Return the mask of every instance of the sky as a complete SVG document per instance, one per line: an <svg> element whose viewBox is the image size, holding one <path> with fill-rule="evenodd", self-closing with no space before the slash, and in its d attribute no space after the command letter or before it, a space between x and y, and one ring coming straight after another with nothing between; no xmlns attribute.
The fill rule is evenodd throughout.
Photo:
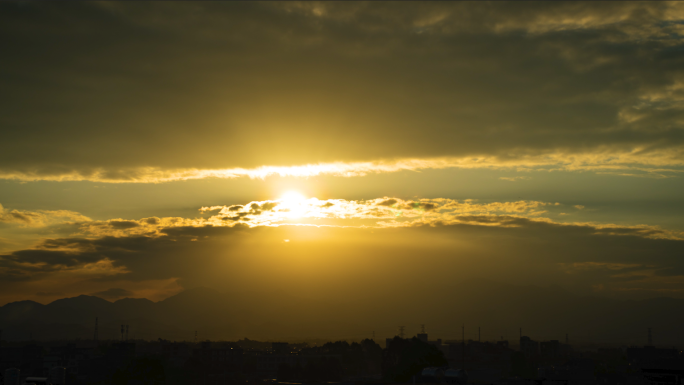
<svg viewBox="0 0 684 385"><path fill-rule="evenodd" d="M225 292L283 292L297 297L352 302L370 296L425 296L465 280L553 288L579 295L621 299L684 298L684 3L672 2L225 2L0 2L0 290L0 304L26 299L43 303L87 293L113 301L125 297L161 300L191 288L207 287Z"/></svg>

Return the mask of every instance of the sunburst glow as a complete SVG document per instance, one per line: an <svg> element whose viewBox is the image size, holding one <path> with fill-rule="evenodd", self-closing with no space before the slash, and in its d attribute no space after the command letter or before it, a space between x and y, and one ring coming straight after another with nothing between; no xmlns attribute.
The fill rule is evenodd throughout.
<svg viewBox="0 0 684 385"><path fill-rule="evenodd" d="M306 199L303 195L298 192L294 191L288 191L283 194L278 200L284 203L296 203L305 201Z"/></svg>
<svg viewBox="0 0 684 385"><path fill-rule="evenodd" d="M306 203L307 199L303 195L298 192L294 191L288 191L282 195L278 201L280 202L279 207L281 212L284 217L291 219L295 219L303 217L307 212L308 207Z"/></svg>

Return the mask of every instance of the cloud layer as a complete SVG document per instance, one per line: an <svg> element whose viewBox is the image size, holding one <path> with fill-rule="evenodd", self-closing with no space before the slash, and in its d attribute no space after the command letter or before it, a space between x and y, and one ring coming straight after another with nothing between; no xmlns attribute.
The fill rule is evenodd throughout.
<svg viewBox="0 0 684 385"><path fill-rule="evenodd" d="M291 198L278 200L253 201L240 205L202 207L198 218L152 217L136 220L117 219L80 221L45 225L53 228L63 226L59 236L43 237L32 247L0 254L0 286L7 293L36 292L35 300L46 301L53 296L44 293L97 293L108 298L137 297L163 298L187 287L205 284L222 287L231 276L230 290L244 290L243 285L269 279L303 290L323 278L338 280L336 265L353 276L360 265L372 264L371 270L387 268L398 261L407 265L396 272L399 276L409 274L413 265L423 263L420 254L448 267L445 271L462 272L519 284L527 279L560 284L572 290L632 298L664 295L684 296L684 267L678 257L684 249L684 234L652 226L602 223L559 222L561 211L584 210L554 202L527 201L485 202L441 198L408 200L392 197L356 201L340 199Z"/></svg>
<svg viewBox="0 0 684 385"><path fill-rule="evenodd" d="M462 3L355 3L224 3L78 3L67 6L22 2L2 4L0 32L8 59L3 63L0 120L6 147L0 155L0 178L23 180L87 180L109 182L157 182L195 178L282 175L310 176L324 174L355 176L378 172L456 167L583 170L664 177L682 172L684 148L682 117L684 81L682 45L682 6L678 3Z"/></svg>

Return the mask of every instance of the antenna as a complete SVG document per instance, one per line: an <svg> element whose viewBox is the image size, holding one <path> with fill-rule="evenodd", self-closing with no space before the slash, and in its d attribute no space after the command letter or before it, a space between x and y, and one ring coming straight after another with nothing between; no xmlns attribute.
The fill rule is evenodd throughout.
<svg viewBox="0 0 684 385"><path fill-rule="evenodd" d="M97 344L98 340L98 317L96 317L95 320L95 327L94 336L94 340Z"/></svg>
<svg viewBox="0 0 684 385"><path fill-rule="evenodd" d="M519 331L520 335L520 339L522 339L522 328L520 328Z"/></svg>
<svg viewBox="0 0 684 385"><path fill-rule="evenodd" d="M481 329L482 328L478 327L478 342L481 342Z"/></svg>
<svg viewBox="0 0 684 385"><path fill-rule="evenodd" d="M124 326L122 323L121 328L121 339L123 343L124 337Z"/></svg>
<svg viewBox="0 0 684 385"><path fill-rule="evenodd" d="M194 338L195 342L196 343L198 339L198 335L196 330L195 333L195 340Z"/></svg>
<svg viewBox="0 0 684 385"><path fill-rule="evenodd" d="M423 324L419 325L421 326L421 333L424 334L425 334L425 324Z"/></svg>
<svg viewBox="0 0 684 385"><path fill-rule="evenodd" d="M569 345L569 340L567 332L565 336L565 341L566 345Z"/></svg>
<svg viewBox="0 0 684 385"><path fill-rule="evenodd" d="M651 328L648 328L648 346L653 346L652 337L652 335Z"/></svg>
<svg viewBox="0 0 684 385"><path fill-rule="evenodd" d="M399 337L403 339L404 339L404 331L405 327L403 326L399 326Z"/></svg>
<svg viewBox="0 0 684 385"><path fill-rule="evenodd" d="M125 330L126 341L128 341L129 331L129 325L126 325L126 332Z"/></svg>

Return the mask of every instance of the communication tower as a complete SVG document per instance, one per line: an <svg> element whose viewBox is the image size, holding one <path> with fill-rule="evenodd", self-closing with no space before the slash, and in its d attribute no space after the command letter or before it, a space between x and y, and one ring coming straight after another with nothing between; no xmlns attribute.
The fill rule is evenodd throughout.
<svg viewBox="0 0 684 385"><path fill-rule="evenodd" d="M404 331L405 327L403 326L399 326L399 337L403 339L404 337Z"/></svg>
<svg viewBox="0 0 684 385"><path fill-rule="evenodd" d="M425 324L423 324L419 325L421 326L421 333L424 334L425 334Z"/></svg>
<svg viewBox="0 0 684 385"><path fill-rule="evenodd" d="M653 346L652 335L651 328L648 328L648 346Z"/></svg>

